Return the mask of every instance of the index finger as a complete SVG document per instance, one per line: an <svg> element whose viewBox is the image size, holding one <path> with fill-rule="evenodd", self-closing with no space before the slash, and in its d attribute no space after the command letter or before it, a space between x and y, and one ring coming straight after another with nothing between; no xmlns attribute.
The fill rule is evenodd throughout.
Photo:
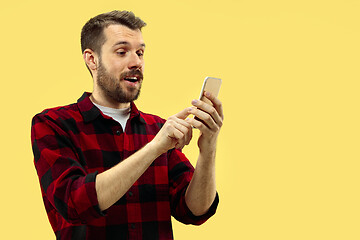
<svg viewBox="0 0 360 240"><path fill-rule="evenodd" d="M213 105L213 106L219 114L219 116L223 119L224 119L222 103L219 99L209 92L204 92L205 97L211 101Z"/></svg>
<svg viewBox="0 0 360 240"><path fill-rule="evenodd" d="M174 116L180 119L184 119L183 120L190 115L190 108L186 108L176 114Z"/></svg>

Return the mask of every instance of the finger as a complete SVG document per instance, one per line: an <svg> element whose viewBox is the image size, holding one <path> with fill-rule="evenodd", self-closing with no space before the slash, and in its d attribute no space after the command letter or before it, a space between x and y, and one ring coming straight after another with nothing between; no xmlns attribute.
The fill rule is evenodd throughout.
<svg viewBox="0 0 360 240"><path fill-rule="evenodd" d="M192 138L192 130L191 125L184 120L177 119L180 121L175 124L174 125L175 128L180 131L183 135L183 139L179 139L179 141L181 141L183 145L188 145L190 142Z"/></svg>
<svg viewBox="0 0 360 240"><path fill-rule="evenodd" d="M175 147L179 147L184 146L184 134L176 128L172 128L174 129L169 133L169 137L173 139L175 142Z"/></svg>
<svg viewBox="0 0 360 240"><path fill-rule="evenodd" d="M187 121L193 126L197 129L201 131L201 132L205 134L209 134L210 133L210 129L202 122L198 120L197 120L194 118L188 118Z"/></svg>
<svg viewBox="0 0 360 240"><path fill-rule="evenodd" d="M192 137L192 130L191 125L184 120L177 118L173 116L169 118L167 122L169 127L169 131L171 138L175 141L176 141L175 147L177 148L181 148L188 144L189 144L190 141Z"/></svg>
<svg viewBox="0 0 360 240"><path fill-rule="evenodd" d="M192 103L196 108L201 110L210 115L219 126L222 126L222 119L216 109L212 106L208 104L203 101L199 100L193 100Z"/></svg>
<svg viewBox="0 0 360 240"><path fill-rule="evenodd" d="M222 120L223 119L224 119L222 103L219 99L209 92L205 92L204 95L204 96L212 102L214 107L217 111L219 114Z"/></svg>
<svg viewBox="0 0 360 240"><path fill-rule="evenodd" d="M169 120L171 120L175 128L176 128L183 133L184 133L185 141L185 145L188 145L192 138L192 128L191 124L190 124L186 121L182 119L178 118L174 116L170 117Z"/></svg>
<svg viewBox="0 0 360 240"><path fill-rule="evenodd" d="M177 126L181 126L181 130L185 135L185 145L188 145L190 142L192 138L192 129L193 131L191 124L189 124L186 120L178 119L177 120L177 121L179 125Z"/></svg>
<svg viewBox="0 0 360 240"><path fill-rule="evenodd" d="M202 110L197 108L193 108L191 111L191 113L197 117L200 121L201 122L206 125L209 129L217 130L218 129L218 125L217 124L214 120L212 116L206 112L205 112Z"/></svg>
<svg viewBox="0 0 360 240"><path fill-rule="evenodd" d="M171 119L175 122L184 126L185 126L185 127L190 129L191 127L191 125L186 121L182 119L174 117L171 117ZM189 114L190 116L190 111Z"/></svg>
<svg viewBox="0 0 360 240"><path fill-rule="evenodd" d="M183 120L186 119L187 115L188 117L190 113L189 111L189 108L186 108L176 114L174 116L178 118L183 119Z"/></svg>

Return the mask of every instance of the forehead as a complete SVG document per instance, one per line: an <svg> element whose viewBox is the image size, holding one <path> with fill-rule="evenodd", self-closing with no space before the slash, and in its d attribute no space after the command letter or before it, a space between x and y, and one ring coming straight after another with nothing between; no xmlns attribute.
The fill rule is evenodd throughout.
<svg viewBox="0 0 360 240"><path fill-rule="evenodd" d="M144 43L141 31L139 29L133 30L125 26L118 24L114 24L110 25L104 29L104 34L106 38L104 45L108 45L106 46L111 47L115 44L121 42L127 42L131 45L135 45L133 46L136 47L140 45L143 45Z"/></svg>

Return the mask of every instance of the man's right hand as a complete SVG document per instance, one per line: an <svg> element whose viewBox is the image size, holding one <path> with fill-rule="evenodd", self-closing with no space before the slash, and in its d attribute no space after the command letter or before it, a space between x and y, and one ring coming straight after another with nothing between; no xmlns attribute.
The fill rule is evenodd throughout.
<svg viewBox="0 0 360 240"><path fill-rule="evenodd" d="M192 126L185 120L190 113L190 108L186 108L180 112L168 118L168 119L165 123L161 129L153 139L152 144L158 149L160 154L164 153L173 148L180 149L189 144L192 137Z"/></svg>

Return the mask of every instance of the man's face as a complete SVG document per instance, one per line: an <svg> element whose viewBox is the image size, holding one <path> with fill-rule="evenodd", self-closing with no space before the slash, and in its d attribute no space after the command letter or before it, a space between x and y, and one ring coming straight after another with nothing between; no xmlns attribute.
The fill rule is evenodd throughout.
<svg viewBox="0 0 360 240"><path fill-rule="evenodd" d="M118 103L127 103L136 100L139 95L143 78L144 61L143 57L145 46L140 30L132 30L123 25L113 24L104 29L104 34L106 39L104 44L102 47L97 69L96 84L105 96Z"/></svg>

